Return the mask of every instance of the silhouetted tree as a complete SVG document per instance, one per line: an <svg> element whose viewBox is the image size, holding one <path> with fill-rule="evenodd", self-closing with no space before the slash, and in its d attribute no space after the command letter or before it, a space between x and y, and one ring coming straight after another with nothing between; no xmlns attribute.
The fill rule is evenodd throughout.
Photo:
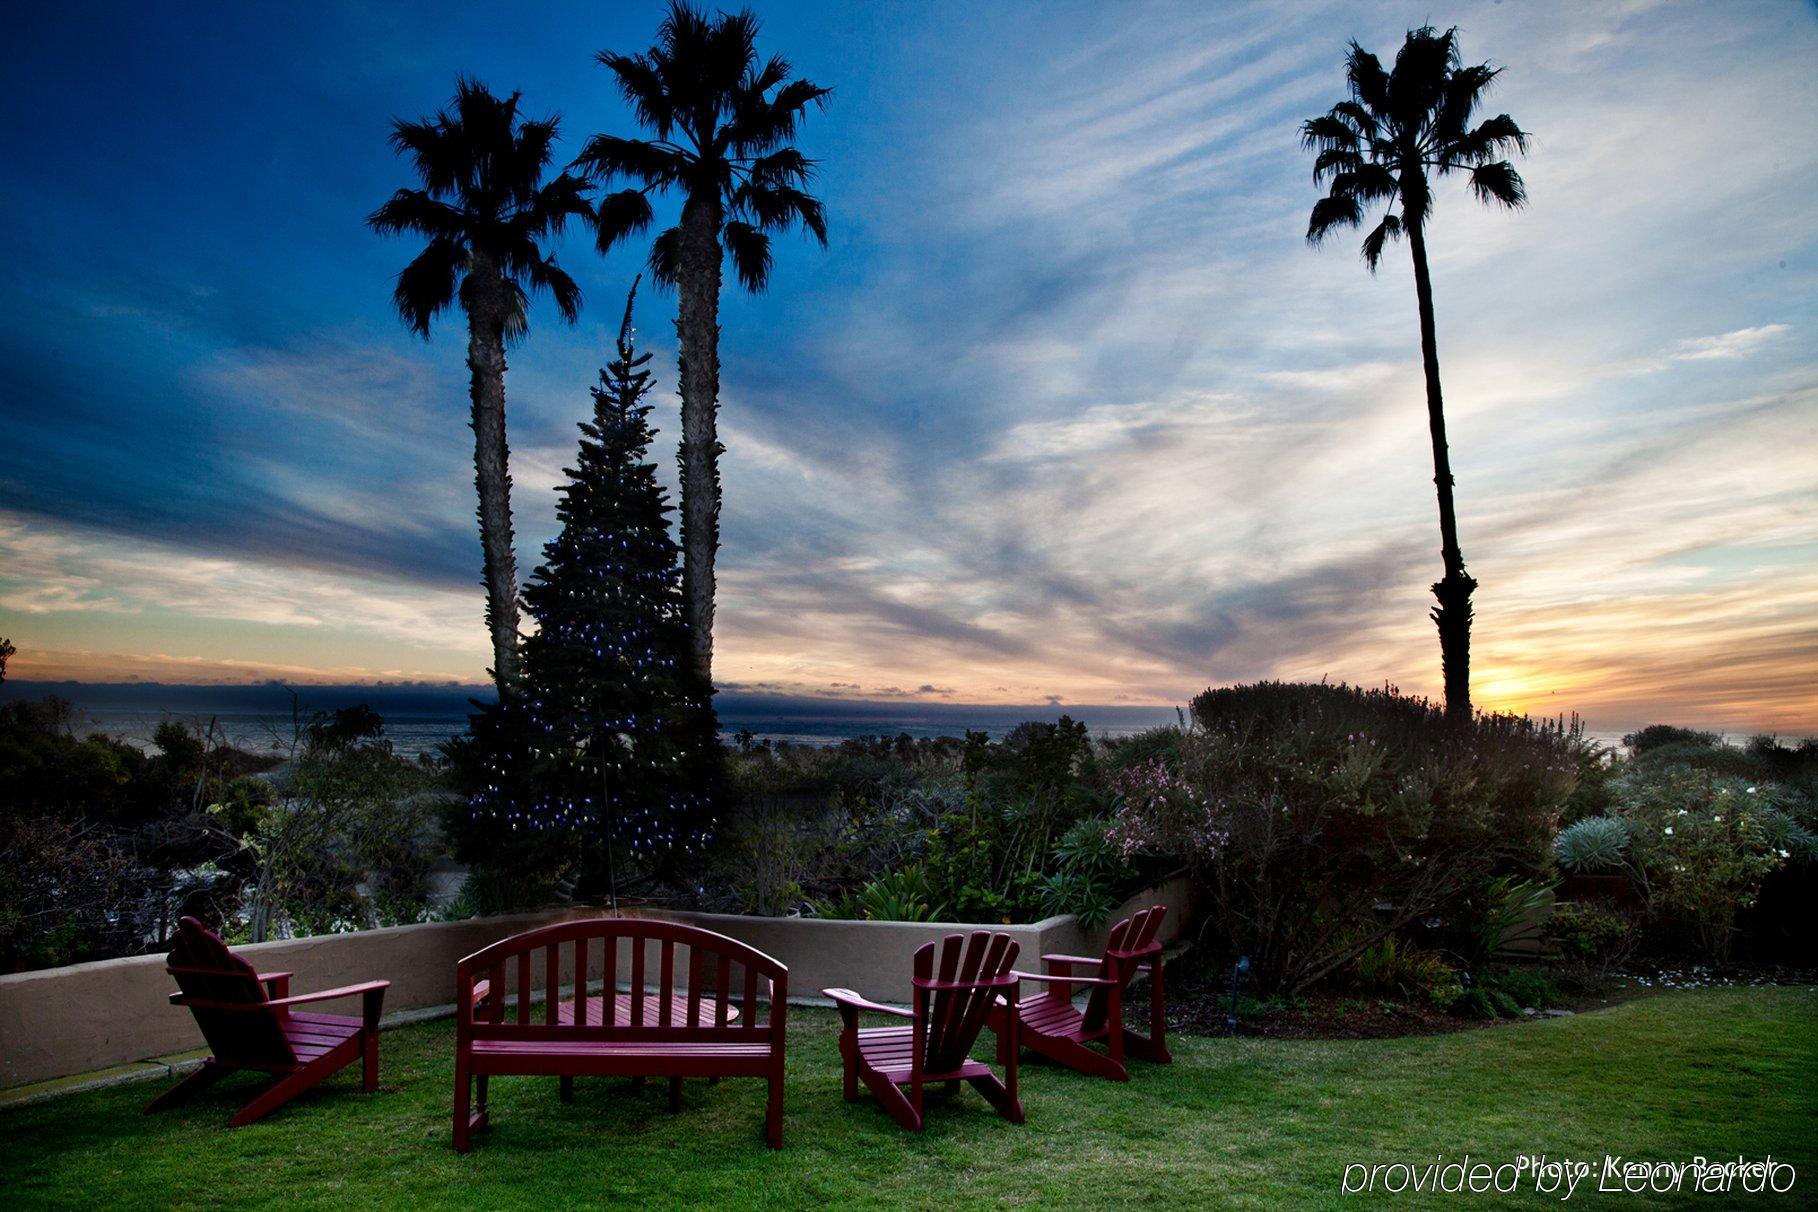
<svg viewBox="0 0 1818 1212"><path fill-rule="evenodd" d="M469 324L468 357L480 528L495 678L502 691L517 681L518 609L505 417L505 346L527 332L527 291L549 291L564 319L573 324L582 298L579 288L544 249L546 239L561 232L570 216L591 216L584 181L565 172L544 181L558 130L558 119L530 120L519 117L517 92L501 100L475 79L460 78L451 107L419 121L394 120L391 144L410 159L423 187L399 190L367 219L379 233L427 236L429 245L398 275L393 301L408 326L428 339L431 320L458 298Z"/></svg>
<svg viewBox="0 0 1818 1212"><path fill-rule="evenodd" d="M5 679L8 661L16 654L16 649L11 640L0 636L0 683L4 683Z"/></svg>
<svg viewBox="0 0 1818 1212"><path fill-rule="evenodd" d="M1362 254L1374 274L1387 241L1407 235L1413 259L1431 439L1442 536L1443 579L1432 586L1439 603L1431 613L1440 634L1447 712L1456 717L1470 718L1469 652L1474 580L1467 574L1458 538L1437 356L1433 301L1424 239L1433 201L1428 177L1466 172L1471 190L1482 201L1514 209L1526 203L1524 184L1506 154L1526 150L1527 136L1506 113L1472 126L1472 118L1501 68L1461 65L1455 28L1441 33L1425 27L1409 32L1391 71L1353 41L1346 59L1350 98L1302 125L1302 146L1317 152L1313 178L1329 188L1312 210L1306 238L1315 245L1336 228L1358 226L1379 206L1382 218L1363 240Z"/></svg>
<svg viewBox="0 0 1818 1212"><path fill-rule="evenodd" d="M769 233L799 225L826 245L823 205L804 191L815 165L791 144L807 106L822 103L829 90L792 76L792 66L778 55L760 62L755 46L760 23L749 10L712 17L677 1L661 24L656 45L640 55L599 52L639 120L657 136L647 141L600 134L590 138L575 165L606 186L622 180L636 185L601 197L594 220L600 252L652 224L649 195L675 189L684 196L680 222L657 235L648 263L658 284L678 287L679 388L682 400L681 468L683 585L694 662L703 681L711 686L712 634L720 504L717 425L719 302L723 253L730 253L739 282L753 293L764 289L773 263Z"/></svg>
<svg viewBox="0 0 1818 1212"><path fill-rule="evenodd" d="M570 835L583 845L583 880L611 872L613 852L624 851L646 869L669 863L701 844L709 828L721 757L710 696L693 669L679 588L678 551L667 522L671 506L648 458L650 355L635 350L629 297L613 360L594 389L591 419L582 423L578 457L558 498L559 534L544 547L544 559L524 591L525 608L539 626L523 643L523 692L483 708L474 736L487 739L470 807L475 830L503 834L525 829Z"/></svg>

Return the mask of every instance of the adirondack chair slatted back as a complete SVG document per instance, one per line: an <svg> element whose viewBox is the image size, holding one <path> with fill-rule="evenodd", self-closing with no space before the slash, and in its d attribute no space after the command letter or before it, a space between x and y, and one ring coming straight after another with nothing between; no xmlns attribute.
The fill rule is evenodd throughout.
<svg viewBox="0 0 1818 1212"><path fill-rule="evenodd" d="M929 942L915 952L912 984L915 990L917 1016L925 1031L923 1071L946 1073L964 1064L998 994L1017 982L1011 970L1020 946L1006 934L978 930L968 937L956 934L944 937L936 959L936 944Z"/></svg>
<svg viewBox="0 0 1818 1212"><path fill-rule="evenodd" d="M735 939L678 923L628 917L564 922L503 940L458 962L457 968L458 1024L471 1039L523 1038L609 1041L631 1038L648 1040L766 1042L779 1025L786 988L786 968ZM760 1013L760 998L772 1002L769 1014Z"/></svg>
<svg viewBox="0 0 1818 1212"><path fill-rule="evenodd" d="M1166 906L1156 904L1114 924L1109 934L1096 977L1118 981L1120 989L1127 989L1141 965L1160 953L1162 948L1155 940L1166 913ZM1091 994L1084 1016L1084 1029L1095 1032L1106 1025L1109 1004L1108 991L1104 986L1095 986Z"/></svg>
<svg viewBox="0 0 1818 1212"><path fill-rule="evenodd" d="M223 1003L261 1005L270 1000L252 965L231 952L223 940L194 917L182 917L166 965L184 997ZM283 1031L278 1010L258 1012L189 1007L212 1052L223 1061L255 1067L293 1067L298 1061Z"/></svg>

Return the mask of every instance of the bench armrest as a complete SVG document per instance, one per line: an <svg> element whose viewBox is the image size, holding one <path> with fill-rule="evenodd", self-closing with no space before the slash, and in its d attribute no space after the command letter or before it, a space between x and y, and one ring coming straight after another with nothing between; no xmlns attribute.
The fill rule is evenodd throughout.
<svg viewBox="0 0 1818 1212"><path fill-rule="evenodd" d="M903 1018L914 1018L914 1011L867 1000L851 990L840 988L822 989L823 995L834 1001L841 1010L867 1011L885 1014Z"/></svg>

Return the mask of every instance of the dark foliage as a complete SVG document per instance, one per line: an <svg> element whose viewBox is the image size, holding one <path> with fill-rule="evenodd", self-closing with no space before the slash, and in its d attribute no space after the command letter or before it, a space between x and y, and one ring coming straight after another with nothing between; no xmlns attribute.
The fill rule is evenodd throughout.
<svg viewBox="0 0 1818 1212"><path fill-rule="evenodd" d="M1424 700L1339 686L1266 683L1205 692L1192 703L1194 727L1182 730L1172 757L1158 756L1121 769L1114 782L1123 799L1112 833L1128 853L1161 853L1193 865L1210 894L1206 940L1218 958L1251 957L1256 987L1265 992L1299 992L1343 970L1372 946L1417 924L1432 925L1455 939L1491 936L1513 882L1549 872L1552 831L1577 778L1564 740L1552 725L1501 717L1482 717L1463 729Z"/></svg>

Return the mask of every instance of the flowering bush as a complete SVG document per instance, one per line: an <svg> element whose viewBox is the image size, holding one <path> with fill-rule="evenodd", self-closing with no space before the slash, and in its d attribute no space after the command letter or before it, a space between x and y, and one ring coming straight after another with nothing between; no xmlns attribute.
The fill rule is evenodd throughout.
<svg viewBox="0 0 1818 1212"><path fill-rule="evenodd" d="M1542 874L1550 867L1550 847L1559 812L1577 784L1576 765L1559 730L1521 720L1490 716L1457 726L1424 700L1339 686L1268 683L1206 692L1193 702L1194 723L1162 745L1153 740L1130 747L1138 756L1111 776L1121 801L1109 835L1127 853L1146 852L1185 861L1201 878L1213 902L1207 929L1224 931L1223 950L1248 956L1262 992L1297 992L1353 963L1363 952L1412 923L1466 913L1466 893L1496 876Z"/></svg>
<svg viewBox="0 0 1818 1212"><path fill-rule="evenodd" d="M1221 826L1221 813L1208 803L1207 793L1183 775L1178 775L1157 757L1113 773L1109 781L1112 790L1122 797L1122 808L1106 835L1127 860L1141 853L1167 854L1202 862L1212 859L1229 841L1229 832Z"/></svg>
<svg viewBox="0 0 1818 1212"><path fill-rule="evenodd" d="M1652 917L1687 930L1702 953L1721 963L1730 955L1738 913L1754 902L1766 877L1794 857L1810 855L1814 839L1779 803L1780 789L1687 766L1638 768L1616 781L1617 811L1631 835L1628 865Z"/></svg>

